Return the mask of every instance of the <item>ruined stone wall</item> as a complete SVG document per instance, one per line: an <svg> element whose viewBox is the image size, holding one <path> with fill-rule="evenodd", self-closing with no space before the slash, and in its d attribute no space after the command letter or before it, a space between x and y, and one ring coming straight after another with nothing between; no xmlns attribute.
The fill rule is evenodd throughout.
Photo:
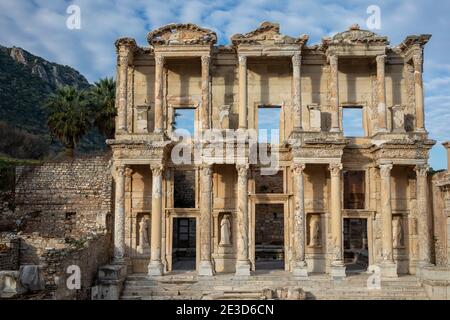
<svg viewBox="0 0 450 320"><path fill-rule="evenodd" d="M21 226L21 230L26 233L37 232L44 237L77 237L89 231L102 230L106 228L108 218L111 214L112 196L112 180L110 166L109 155L102 155L76 159L71 161L51 162L36 166L18 167L16 177L15 214Z"/></svg>
<svg viewBox="0 0 450 320"><path fill-rule="evenodd" d="M16 235L9 233L2 233L0 236L0 271L7 270L19 270L19 249L20 241Z"/></svg>

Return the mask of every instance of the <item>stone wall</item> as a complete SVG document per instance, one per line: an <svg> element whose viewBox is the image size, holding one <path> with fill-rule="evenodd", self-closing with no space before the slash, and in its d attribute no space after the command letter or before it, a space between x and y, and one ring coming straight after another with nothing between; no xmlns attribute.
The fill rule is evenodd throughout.
<svg viewBox="0 0 450 320"><path fill-rule="evenodd" d="M14 234L8 233L2 233L0 236L0 271L7 270L19 270L19 249L20 241L18 237Z"/></svg>
<svg viewBox="0 0 450 320"><path fill-rule="evenodd" d="M50 162L37 166L18 167L16 170L15 213L22 231L26 233L36 232L45 237L77 237L89 231L102 230L107 227L107 222L112 212L112 178L110 168L109 155L101 155L60 162Z"/></svg>

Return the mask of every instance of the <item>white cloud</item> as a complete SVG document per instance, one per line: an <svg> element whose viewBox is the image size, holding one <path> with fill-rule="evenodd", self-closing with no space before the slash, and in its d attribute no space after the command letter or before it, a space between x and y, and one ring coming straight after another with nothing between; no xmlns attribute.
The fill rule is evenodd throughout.
<svg viewBox="0 0 450 320"><path fill-rule="evenodd" d="M450 120L450 62L446 53L450 51L450 21L447 17L450 7L450 2L438 0L406 0L396 1L350 0L345 2L325 0L285 0L281 1L263 0L195 0L191 1L177 0L136 0L132 1L110 0L76 0L72 1L24 0L0 0L0 44L8 46L19 46L35 54L59 63L70 65L78 70L92 82L101 77L115 75L115 61L114 40L121 36L130 36L135 38L139 44L146 45L146 32L165 24L175 22L191 22L216 30L220 43L228 43L230 35L251 31L263 21L272 21L280 23L282 32L291 36L297 36L304 33L310 35L310 43L318 43L323 36L330 35L344 30L353 23L358 23L363 27L368 16L366 10L369 5L377 4L381 7L382 28L378 33L389 36L393 45L400 43L408 34L433 33L433 38L427 46L425 56L426 110L427 124L432 136L439 140L449 139L447 124ZM68 30L65 25L66 11L69 4L80 5L82 12L82 29L77 31Z"/></svg>

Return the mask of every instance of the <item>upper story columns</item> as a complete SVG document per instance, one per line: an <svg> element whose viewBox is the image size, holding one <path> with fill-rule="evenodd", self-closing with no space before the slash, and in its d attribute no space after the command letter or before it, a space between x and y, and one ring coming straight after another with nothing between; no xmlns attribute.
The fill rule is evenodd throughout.
<svg viewBox="0 0 450 320"><path fill-rule="evenodd" d="M418 52L413 54L412 58L414 67L414 76L415 98L415 103L416 109L415 107L416 117L416 131L423 132L425 131L425 124L424 103L423 80L422 76L422 72L423 61L422 52Z"/></svg>
<svg viewBox="0 0 450 320"><path fill-rule="evenodd" d="M302 125L302 108L301 85L301 61L302 57L300 53L296 53L292 56L293 76L293 98L294 122L294 130L301 131L303 130Z"/></svg>
<svg viewBox="0 0 450 320"><path fill-rule="evenodd" d="M339 93L338 60L338 55L332 55L329 57L330 71L330 87L331 119L331 127L330 132L340 132L339 117L339 110L340 106L339 97Z"/></svg>
<svg viewBox="0 0 450 320"><path fill-rule="evenodd" d="M247 57L243 55L238 55L239 73L239 129L247 129L248 123L248 108L247 104L248 100L248 94L247 71Z"/></svg>
<svg viewBox="0 0 450 320"><path fill-rule="evenodd" d="M386 55L377 55L376 58L377 80L378 86L377 85L378 111L378 132L387 132L387 123L386 100L386 88L385 73L385 69Z"/></svg>
<svg viewBox="0 0 450 320"><path fill-rule="evenodd" d="M155 119L155 124L154 129L155 133L163 133L163 99L164 91L163 93L164 71L163 73L165 59L163 55L155 55L155 104L154 102L155 108L155 113L154 111Z"/></svg>
<svg viewBox="0 0 450 320"><path fill-rule="evenodd" d="M115 43L116 47L118 68L117 91L117 102L116 106L117 110L117 123L116 121L117 128L116 133L127 133L127 114L128 80L128 67L133 61L134 52L137 47L135 40L130 38L120 38Z"/></svg>

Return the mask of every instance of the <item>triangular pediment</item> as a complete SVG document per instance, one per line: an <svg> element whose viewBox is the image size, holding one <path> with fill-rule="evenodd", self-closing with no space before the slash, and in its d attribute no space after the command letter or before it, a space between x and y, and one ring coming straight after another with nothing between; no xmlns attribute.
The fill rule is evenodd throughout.
<svg viewBox="0 0 450 320"><path fill-rule="evenodd" d="M368 30L364 30L360 29L359 25L355 24L350 27L349 30L339 33L330 38L324 38L323 43L327 46L332 45L336 45L343 44L341 45L364 44L368 44L372 43L377 44L388 45L389 43L388 38L384 36L381 36L373 32Z"/></svg>
<svg viewBox="0 0 450 320"><path fill-rule="evenodd" d="M302 44L306 43L308 36L303 36L299 38L295 38L281 34L280 31L280 27L278 23L263 22L258 28L248 33L244 34L236 34L231 37L231 41L233 45L246 44L258 44L260 45L277 43L275 44L293 44L297 43Z"/></svg>
<svg viewBox="0 0 450 320"><path fill-rule="evenodd" d="M150 45L212 45L216 43L217 39L216 33L208 29L202 28L194 24L169 24L153 31L148 34L147 39Z"/></svg>

